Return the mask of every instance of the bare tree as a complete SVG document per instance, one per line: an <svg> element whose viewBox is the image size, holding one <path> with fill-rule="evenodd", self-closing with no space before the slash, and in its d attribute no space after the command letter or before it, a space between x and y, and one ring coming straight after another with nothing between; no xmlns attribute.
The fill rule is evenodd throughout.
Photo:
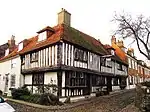
<svg viewBox="0 0 150 112"><path fill-rule="evenodd" d="M114 20L118 25L118 29L116 30L116 34L117 34L121 35L124 39L127 38L132 38L136 41L137 45L138 48L140 53L144 55L149 61L150 59L150 39L149 41L150 37L149 38L150 34L150 18L145 18L143 15L137 16L134 20L131 15L123 13L124 14L117 15L117 13L114 17L114 18L113 22ZM142 48L144 49L141 49Z"/></svg>

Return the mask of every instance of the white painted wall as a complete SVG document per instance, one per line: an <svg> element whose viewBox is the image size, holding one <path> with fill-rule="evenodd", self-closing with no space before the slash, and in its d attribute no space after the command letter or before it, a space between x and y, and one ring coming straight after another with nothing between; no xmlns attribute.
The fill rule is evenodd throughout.
<svg viewBox="0 0 150 112"><path fill-rule="evenodd" d="M46 72L44 75L44 84L56 84L57 86L57 81L58 83L57 78L57 72Z"/></svg>
<svg viewBox="0 0 150 112"><path fill-rule="evenodd" d="M62 74L62 88L65 87L65 71L63 71ZM62 96L65 96L65 91L66 90L62 89Z"/></svg>
<svg viewBox="0 0 150 112"><path fill-rule="evenodd" d="M20 56L18 56L12 59L9 59L5 61L0 62L0 75L1 73L0 82L0 90L3 90L1 91L8 93L9 96L11 92L9 89L10 87L11 89L11 75L15 74L13 75L15 75L15 87L12 88L17 88L22 86L24 85L24 81L23 74L22 76L20 69L21 71L21 61ZM4 89L5 91L5 84L6 78L5 74L9 74L8 77L8 88L5 92ZM12 62L15 63L14 67L12 68L11 66Z"/></svg>
<svg viewBox="0 0 150 112"><path fill-rule="evenodd" d="M25 84L32 84L32 74L28 74L26 75L25 76Z"/></svg>

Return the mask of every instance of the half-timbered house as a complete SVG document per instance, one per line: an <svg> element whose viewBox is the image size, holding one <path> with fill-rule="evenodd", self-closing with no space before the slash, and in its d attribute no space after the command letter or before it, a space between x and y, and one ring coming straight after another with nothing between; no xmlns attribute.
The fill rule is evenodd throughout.
<svg viewBox="0 0 150 112"><path fill-rule="evenodd" d="M23 75L24 73L25 79L25 84L33 93L44 92L44 88L38 88L41 86L51 84L58 86L58 91L55 93L61 98L69 96L80 96L89 95L97 91L101 87L106 87L110 92L112 89L112 78L117 76L120 78L120 83L123 78L127 76L127 68L122 65L121 61L118 65L113 60L113 64L111 59L106 61L105 58L111 57L109 53L106 49L101 42L90 36L70 26L71 22L71 14L64 9L62 11L58 15L58 25L54 27L50 27L48 26L41 30L37 32L39 34L33 38L32 37L32 42L25 47L20 53L21 57L21 71ZM116 81L117 85L119 81ZM113 68L115 64L115 69ZM114 73L115 70L115 75Z"/></svg>
<svg viewBox="0 0 150 112"><path fill-rule="evenodd" d="M116 49L109 45L105 45L105 47L111 55L110 59L111 59L111 63L109 62L110 60L108 61L108 59L106 59L107 68L110 67L111 67L111 72L109 72L113 74L112 81L112 90L124 89L126 86L126 80L127 76L128 72L127 74L128 68L128 63L124 60L119 57L117 53L120 51L116 48ZM106 70L105 73L106 71L108 72L110 71Z"/></svg>

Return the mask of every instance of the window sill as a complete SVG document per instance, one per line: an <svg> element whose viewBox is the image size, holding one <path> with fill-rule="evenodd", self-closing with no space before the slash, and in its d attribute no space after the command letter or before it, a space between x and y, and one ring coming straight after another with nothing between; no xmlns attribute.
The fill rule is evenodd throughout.
<svg viewBox="0 0 150 112"><path fill-rule="evenodd" d="M35 62L38 62L38 60L29 61L32 63Z"/></svg>

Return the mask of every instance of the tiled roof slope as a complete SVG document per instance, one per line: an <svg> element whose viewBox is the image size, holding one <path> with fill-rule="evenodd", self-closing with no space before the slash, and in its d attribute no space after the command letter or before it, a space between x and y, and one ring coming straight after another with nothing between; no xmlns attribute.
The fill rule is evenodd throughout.
<svg viewBox="0 0 150 112"><path fill-rule="evenodd" d="M103 46L107 49L114 49L115 50L115 54L116 55L112 56L112 60L113 59L117 61L125 64L128 65L128 63L127 63L123 60L117 55L117 51L111 46L107 44ZM108 52L111 54L111 52L109 50Z"/></svg>
<svg viewBox="0 0 150 112"><path fill-rule="evenodd" d="M18 47L16 47L11 53L6 56L2 57L0 60L1 61L6 60L4 59L8 59L15 56L19 54L18 49Z"/></svg>
<svg viewBox="0 0 150 112"><path fill-rule="evenodd" d="M26 39L22 41L20 43L22 42L23 44L23 49L20 51L18 51L19 47L19 45L15 46L14 50L7 55L8 56L2 56L4 57L0 58L0 61L3 61L15 56L17 56L21 51L27 49L30 45L31 47L32 43L36 40L36 37L31 37L33 38Z"/></svg>
<svg viewBox="0 0 150 112"><path fill-rule="evenodd" d="M1 58L5 56L5 50L8 49L9 45L8 47L8 43L4 43L6 44L0 45L0 58Z"/></svg>
<svg viewBox="0 0 150 112"><path fill-rule="evenodd" d="M21 54L23 54L36 49L52 44L61 41L59 40L64 40L69 42L83 47L94 52L104 55L104 54L108 54L107 50L105 49L101 43L101 42L90 36L76 29L71 27L64 24L60 24L54 27L53 28L55 32L49 37L45 40L40 42L38 42L38 36L37 36L32 40L34 41L23 50L22 49Z"/></svg>
<svg viewBox="0 0 150 112"><path fill-rule="evenodd" d="M125 63L128 63L127 57L124 51L118 47L115 43L112 43L112 46L115 50L116 55L120 57L119 58Z"/></svg>

